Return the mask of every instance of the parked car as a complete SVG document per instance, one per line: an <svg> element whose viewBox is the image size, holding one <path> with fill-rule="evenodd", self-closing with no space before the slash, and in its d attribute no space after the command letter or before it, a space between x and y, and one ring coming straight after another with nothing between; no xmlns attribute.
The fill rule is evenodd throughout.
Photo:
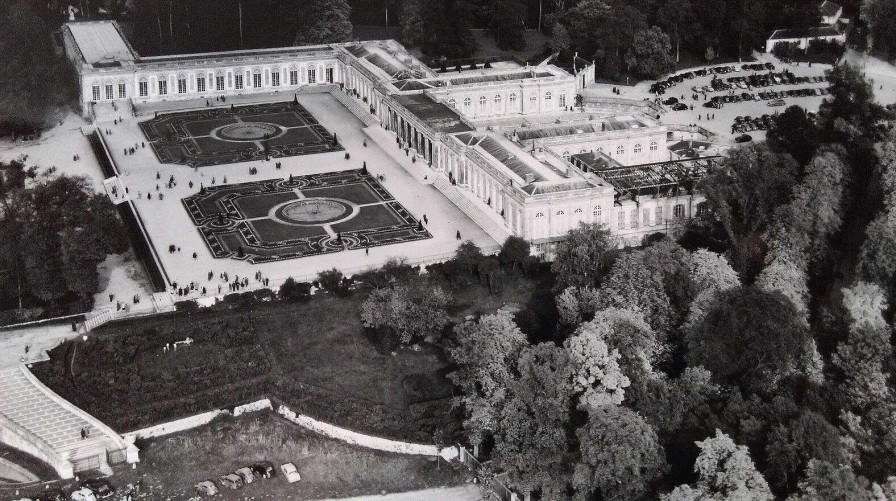
<svg viewBox="0 0 896 501"><path fill-rule="evenodd" d="M90 489L98 499L105 499L113 496L115 492L115 487L106 479L98 478L100 479L88 479L81 482L80 487Z"/></svg>
<svg viewBox="0 0 896 501"><path fill-rule="evenodd" d="M261 478L270 478L276 475L276 471L274 465L270 462L266 461L262 461L254 464L251 468L255 475Z"/></svg>
<svg viewBox="0 0 896 501"><path fill-rule="evenodd" d="M752 136L751 136L747 134L741 134L735 138L735 142L740 143L744 143L752 141Z"/></svg>
<svg viewBox="0 0 896 501"><path fill-rule="evenodd" d="M230 489L240 489L243 485L243 480L237 475L232 473L219 477L219 482L221 485Z"/></svg>
<svg viewBox="0 0 896 501"><path fill-rule="evenodd" d="M252 483L255 479L254 475L251 469L247 467L236 469L235 473L243 480L244 484L248 484Z"/></svg>
<svg viewBox="0 0 896 501"><path fill-rule="evenodd" d="M216 495L219 491L215 484L209 480L205 480L200 482L195 485L195 489L197 494L207 496L212 496Z"/></svg>
<svg viewBox="0 0 896 501"><path fill-rule="evenodd" d="M662 101L662 104L670 106L675 104L679 102L680 101L676 98L674 97L670 97Z"/></svg>
<svg viewBox="0 0 896 501"><path fill-rule="evenodd" d="M82 488L71 493L70 498L71 501L97 501L95 494L90 489Z"/></svg>
<svg viewBox="0 0 896 501"><path fill-rule="evenodd" d="M785 106L785 101L782 99L775 99L768 102L768 106L773 107Z"/></svg>
<svg viewBox="0 0 896 501"><path fill-rule="evenodd" d="M281 470L289 483L294 483L301 480L301 477L293 463L286 463L281 465Z"/></svg>
<svg viewBox="0 0 896 501"><path fill-rule="evenodd" d="M672 105L671 109L675 111L681 111L688 110L688 106L683 103L676 103Z"/></svg>

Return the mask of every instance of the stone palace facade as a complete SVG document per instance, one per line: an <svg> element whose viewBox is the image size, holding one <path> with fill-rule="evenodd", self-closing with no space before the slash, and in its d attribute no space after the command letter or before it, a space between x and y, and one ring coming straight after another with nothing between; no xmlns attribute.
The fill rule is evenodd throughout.
<svg viewBox="0 0 896 501"><path fill-rule="evenodd" d="M329 86L347 94L418 155L449 188L463 191L476 209L498 222L506 233L527 238L539 252L551 256L554 244L580 222L604 222L623 244L638 244L648 234L671 231L696 213L703 198L692 188L715 158L675 159L666 146L674 133L633 106L631 111L581 108L576 97L587 82L594 82L594 65L576 67L574 74L546 62L533 66L512 61L495 62L482 66L433 70L409 54L401 44L391 40L183 55L141 57L132 49L115 21L67 23L62 30L66 51L80 78L80 101L86 117L95 107L113 105L127 109L161 101L183 101L186 108L219 96L283 93L285 101L307 86Z"/></svg>

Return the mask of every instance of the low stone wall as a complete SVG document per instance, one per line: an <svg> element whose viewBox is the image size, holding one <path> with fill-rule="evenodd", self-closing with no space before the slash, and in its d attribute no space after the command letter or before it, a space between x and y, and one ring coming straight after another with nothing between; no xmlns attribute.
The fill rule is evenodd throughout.
<svg viewBox="0 0 896 501"><path fill-rule="evenodd" d="M350 430L319 421L304 415L297 414L285 406L280 405L276 412L291 422L322 435L339 440L346 443L377 450L402 454L430 456L440 456L449 461L459 456L456 447L449 447L442 449L435 445L420 444L403 442L366 435Z"/></svg>
<svg viewBox="0 0 896 501"><path fill-rule="evenodd" d="M199 427L207 424L217 417L223 414L231 414L235 416L239 416L246 413L264 410L274 410L269 399L263 399L258 401L242 405L235 407L232 413L226 410L215 410L191 416L133 431L123 434L124 438L143 439L160 437Z"/></svg>
<svg viewBox="0 0 896 501"><path fill-rule="evenodd" d="M45 462L53 468L61 478L74 478L74 469L72 463L53 450L44 440L0 414L0 442L26 453Z"/></svg>

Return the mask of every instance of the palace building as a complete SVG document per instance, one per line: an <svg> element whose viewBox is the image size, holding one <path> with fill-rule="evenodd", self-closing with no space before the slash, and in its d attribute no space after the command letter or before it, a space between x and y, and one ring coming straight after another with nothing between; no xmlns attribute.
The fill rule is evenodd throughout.
<svg viewBox="0 0 896 501"><path fill-rule="evenodd" d="M673 159L667 145L683 138L646 115L609 109L584 109L576 97L587 82L594 82L594 64L578 67L573 74L546 61L535 66L506 60L475 67L448 67L436 72L408 53L400 43L390 40L196 54L143 57L134 52L115 21L67 23L62 30L67 54L76 69L81 83L80 105L88 118L109 105L134 110L148 103L203 100L242 95L284 93L284 102L309 87L327 87L371 117L367 124L389 130L430 169L440 190L458 190L472 202L461 207L475 222L484 216L498 224L506 235L519 235L533 243L538 252L551 256L553 245L581 222L603 222L625 244L638 244L648 234L671 231L696 213L702 200L693 185L716 158Z"/></svg>

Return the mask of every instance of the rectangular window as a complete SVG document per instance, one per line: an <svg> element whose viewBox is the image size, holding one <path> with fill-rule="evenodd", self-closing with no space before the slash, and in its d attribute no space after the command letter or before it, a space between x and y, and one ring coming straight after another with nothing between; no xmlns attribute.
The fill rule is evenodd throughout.
<svg viewBox="0 0 896 501"><path fill-rule="evenodd" d="M95 101L99 101L100 99L100 87L99 85L96 85L92 86L92 100Z"/></svg>
<svg viewBox="0 0 896 501"><path fill-rule="evenodd" d="M179 78L177 81L177 90L178 94L183 94L187 93L187 80L184 78Z"/></svg>
<svg viewBox="0 0 896 501"><path fill-rule="evenodd" d="M206 82L205 77L197 77L196 83L197 85L197 92L202 93L206 92Z"/></svg>
<svg viewBox="0 0 896 501"><path fill-rule="evenodd" d="M281 85L280 84L280 71L276 71L271 73L271 85L276 87Z"/></svg>
<svg viewBox="0 0 896 501"><path fill-rule="evenodd" d="M139 89L139 96L142 97L147 97L148 95L148 82L144 81L140 81L138 85Z"/></svg>
<svg viewBox="0 0 896 501"><path fill-rule="evenodd" d="M168 92L167 80L163 79L158 80L159 94L162 95L166 95Z"/></svg>
<svg viewBox="0 0 896 501"><path fill-rule="evenodd" d="M620 210L618 213L618 228L620 229L624 229L625 227L625 215L624 211Z"/></svg>
<svg viewBox="0 0 896 501"><path fill-rule="evenodd" d="M656 224L662 224L663 222L663 207L661 206L657 206L655 210L655 218Z"/></svg>
<svg viewBox="0 0 896 501"><path fill-rule="evenodd" d="M126 84L122 83L118 83L118 98L120 99L124 99L127 97L126 88Z"/></svg>
<svg viewBox="0 0 896 501"><path fill-rule="evenodd" d="M651 225L650 224L650 213L649 209L645 208L642 211L642 226L646 227Z"/></svg>
<svg viewBox="0 0 896 501"><path fill-rule="evenodd" d="M639 227L638 214L638 210L633 208L630 212L630 214L631 224L632 228L637 228Z"/></svg>
<svg viewBox="0 0 896 501"><path fill-rule="evenodd" d="M105 87L105 96L107 100L111 100L114 99L114 88L112 84L107 84Z"/></svg>
<svg viewBox="0 0 896 501"><path fill-rule="evenodd" d="M252 75L253 81L253 88L261 88L262 84L262 76L260 73L256 73Z"/></svg>
<svg viewBox="0 0 896 501"><path fill-rule="evenodd" d="M298 76L299 74L297 70L290 70L289 75L289 85L294 86L298 85Z"/></svg>
<svg viewBox="0 0 896 501"><path fill-rule="evenodd" d="M314 69L308 69L308 83L311 84L316 83L316 70Z"/></svg>
<svg viewBox="0 0 896 501"><path fill-rule="evenodd" d="M559 97L559 105L561 108L565 108L566 106L566 95L564 94L560 94Z"/></svg>
<svg viewBox="0 0 896 501"><path fill-rule="evenodd" d="M326 68L325 73L325 81L328 83L333 83L334 79L333 77L334 75L333 68Z"/></svg>
<svg viewBox="0 0 896 501"><path fill-rule="evenodd" d="M241 74L237 74L233 77L235 77L235 89L239 90L243 89L243 75Z"/></svg>
<svg viewBox="0 0 896 501"><path fill-rule="evenodd" d="M685 206L682 204L678 204L673 207L675 208L674 209L673 214L676 219L681 219L685 217Z"/></svg>
<svg viewBox="0 0 896 501"><path fill-rule="evenodd" d="M225 83L224 76L222 75L220 76L216 76L215 79L216 90L219 91L224 91L225 89Z"/></svg>

